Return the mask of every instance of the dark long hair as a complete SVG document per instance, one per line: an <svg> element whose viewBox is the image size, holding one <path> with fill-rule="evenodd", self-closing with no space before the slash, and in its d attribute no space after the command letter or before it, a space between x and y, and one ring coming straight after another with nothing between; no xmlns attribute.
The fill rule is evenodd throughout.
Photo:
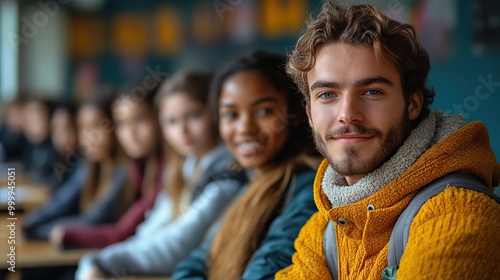
<svg viewBox="0 0 500 280"><path fill-rule="evenodd" d="M102 166L97 162L88 162L88 173L82 191L80 203L80 208L83 212L88 211L99 196L104 195L110 186L101 184L102 176ZM116 87L109 85L104 85L97 88L90 97L81 103L79 109L86 107L92 107L98 109L103 115L104 119L109 125L110 130L113 128L112 117L112 103L116 95ZM106 133L111 133L115 144L110 152L113 162L115 167L123 162L123 153L119 145L118 145L114 131L107 131ZM117 207L120 209L115 209L115 216L120 216L132 202L134 198L133 192L134 191L127 187L122 194L123 196L121 207Z"/></svg>
<svg viewBox="0 0 500 280"><path fill-rule="evenodd" d="M139 172L144 172L142 176L137 176L140 178L131 178L134 182L136 186L140 188L143 196L155 191L156 186L162 179L162 173L164 165L169 165L169 148L159 136L157 148L151 155L143 159L133 159L133 163ZM154 120L158 130L158 135L161 135L161 130L157 116L158 115L157 108L155 104L155 98L158 92L159 87L166 78L166 76L158 76L158 80L154 79L152 83L148 82L143 78L141 78L134 82L124 86L118 90L113 102L113 111L117 114L117 107L122 100L129 100L137 104L144 103L155 116Z"/></svg>
<svg viewBox="0 0 500 280"><path fill-rule="evenodd" d="M216 74L211 91L211 103L214 109L214 114L218 114L218 105L222 87L225 81L231 76L241 72L254 71L258 73L280 92L287 96L287 113L290 118L286 120L285 125L288 130L288 139L285 145L273 160L273 168L263 175L254 179L249 185L248 191L234 202L226 213L224 223L214 240L210 254L209 279L236 279L241 276L251 256L259 246L271 222L281 209L284 195L290 182L292 174L306 168L316 168L320 160L310 155L317 155L314 151L304 108L302 107L301 98L297 88L285 70L286 58L282 55L261 51L254 51L242 55L231 61Z"/></svg>

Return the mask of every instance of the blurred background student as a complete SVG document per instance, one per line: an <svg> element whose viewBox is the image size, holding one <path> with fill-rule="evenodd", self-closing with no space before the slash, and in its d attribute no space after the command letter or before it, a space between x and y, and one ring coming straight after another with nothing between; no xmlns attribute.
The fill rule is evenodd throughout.
<svg viewBox="0 0 500 280"><path fill-rule="evenodd" d="M111 134L115 134L126 155L132 160L126 171L130 176L125 179L133 184L127 187L125 194L131 194L135 201L117 221L98 225L80 224L65 225L54 230L52 235L55 246L63 249L80 248L101 248L124 240L135 233L137 226L145 219L145 215L152 207L156 197L163 184L165 167L168 155L164 151L160 127L153 101L160 82L157 82L150 86L144 86L141 79L140 83L128 86L121 90L113 102L111 114L113 121L109 120L100 123L100 127ZM91 130L86 133L89 139L97 139L99 130ZM139 95L137 88L143 90Z"/></svg>
<svg viewBox="0 0 500 280"><path fill-rule="evenodd" d="M36 239L46 239L50 237L52 241L57 243L61 233L59 231L66 226L74 224L86 225L107 223L116 221L126 209L130 206L134 199L131 188L127 186L127 170L123 160L123 156L112 129L111 114L111 106L116 94L113 88L103 87L80 106L76 119L79 145L82 153L79 157L85 156L85 162L79 165L73 165L68 162L67 169L74 169L70 176L44 206L26 215L24 219L24 232L27 238ZM67 279L75 270L71 268L57 268L55 269L24 269L22 275L23 279ZM66 126L72 122L64 118L72 115L68 111L64 112L62 107L59 115L54 115L52 133L66 133L71 134L72 130ZM67 143L57 143L64 150L75 144L70 135L66 135Z"/></svg>
<svg viewBox="0 0 500 280"><path fill-rule="evenodd" d="M23 151L26 147L27 141L22 131L22 127L23 123L22 118L22 109L25 99L25 98L20 95L6 104L1 117L0 134L0 162L15 162L20 161ZM6 176L3 173L1 176Z"/></svg>
<svg viewBox="0 0 500 280"><path fill-rule="evenodd" d="M35 211L26 214L23 220L23 228L25 237L29 239L47 239L51 230L54 225L53 221L64 216L69 216L79 212L78 206L79 196L85 179L84 174L85 168L78 168L82 160L82 155L75 154L78 147L78 133L76 123L77 105L71 102L59 103L55 110L51 120L51 138L55 149L59 155L59 160L52 163L54 174L60 183L55 190L49 202ZM63 161L73 159L77 159L73 162ZM70 176L73 174L78 174L80 175ZM56 220L55 224L59 223Z"/></svg>
<svg viewBox="0 0 500 280"><path fill-rule="evenodd" d="M52 163L56 161L59 156L52 143L50 127L51 118L55 108L55 102L49 99L42 97L30 97L24 104L22 108L22 131L28 142L27 146L23 151L21 163L24 175L27 177L28 181L46 186L53 190L58 186L57 178L53 172Z"/></svg>
<svg viewBox="0 0 500 280"><path fill-rule="evenodd" d="M220 213L232 200L246 180L245 172L240 168L234 169L234 157L220 141L216 125L207 103L207 99L210 75L196 72L180 72L163 82L156 99L159 106L159 114L164 136L170 146L181 156L172 170L170 179L165 188L158 196L152 210L145 221L138 228L136 235L123 242L112 245L98 252L86 255L81 261L75 279L98 279L112 277L119 270L120 276L131 275L170 275L178 262L187 257L191 250L199 246L208 228L218 217Z"/></svg>
<svg viewBox="0 0 500 280"><path fill-rule="evenodd" d="M99 128L104 120L111 120L111 106L115 93L113 89L104 87L80 106L76 120L77 128L71 126L74 122L71 105L59 107L53 117L52 124L52 130L53 138L58 138L56 146L59 151L65 153L64 159L74 157L76 161L69 161L57 162L62 165L58 167L60 177L67 177L48 202L40 208L27 214L23 220L24 235L29 239L48 239L54 228L70 224L96 224L112 222L118 219L133 200L126 187L126 169L124 164L121 150L112 131ZM77 135L80 148L76 146L75 132ZM66 154L69 150L77 154ZM93 139L90 135L98 136Z"/></svg>
<svg viewBox="0 0 500 280"><path fill-rule="evenodd" d="M53 175L56 177L58 185L56 189L63 184L73 173L81 163L83 159L81 155L78 155L78 134L76 122L77 108L77 104L69 100L59 102L52 116L50 130L51 128L51 140L54 147L58 154L58 160L52 163Z"/></svg>
<svg viewBox="0 0 500 280"><path fill-rule="evenodd" d="M219 130L222 138L241 166L249 170L252 175L248 186L241 195L228 209L219 225L201 248L194 251L188 259L180 263L173 275L173 279L257 279L272 278L277 271L291 263L291 257L294 251L293 243L300 229L313 213L317 211L312 197L312 185L319 160L313 148L305 113L296 87L284 70L285 56L261 51L255 51L240 56L234 59L218 71L214 79L211 96L219 117Z"/></svg>

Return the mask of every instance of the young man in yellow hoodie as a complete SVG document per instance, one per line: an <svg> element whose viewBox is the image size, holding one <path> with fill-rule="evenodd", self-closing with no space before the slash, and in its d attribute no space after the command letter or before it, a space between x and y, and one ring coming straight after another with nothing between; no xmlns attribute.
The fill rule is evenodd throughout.
<svg viewBox="0 0 500 280"><path fill-rule="evenodd" d="M500 183L500 166L490 146L488 132L481 122L466 123L461 115L446 116L439 112L430 111L428 107L433 101L434 91L425 84L430 67L428 54L418 42L413 28L385 17L378 8L370 5L355 5L344 7L327 1L317 17L309 22L290 57L288 69L303 93L310 122L318 150L326 157L317 173L314 188L315 201L319 210L302 229L295 243L296 251L293 257L293 264L277 273L276 279L332 279L326 260L323 244L324 232L329 221L334 221L338 258L338 279L381 279L382 272L388 263L388 243L397 218L421 188L439 178L451 173L468 173L476 176L491 188ZM409 238L397 274L398 279L500 279L500 204L483 193L451 186L425 202L411 224Z"/></svg>

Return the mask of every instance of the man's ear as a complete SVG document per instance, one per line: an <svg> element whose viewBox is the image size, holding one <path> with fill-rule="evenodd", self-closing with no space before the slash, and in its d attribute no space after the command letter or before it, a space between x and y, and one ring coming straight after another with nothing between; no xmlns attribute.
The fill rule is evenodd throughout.
<svg viewBox="0 0 500 280"><path fill-rule="evenodd" d="M418 118L423 107L424 99L423 92L419 89L411 94L409 98L409 100L408 111L410 120L412 121Z"/></svg>
<svg viewBox="0 0 500 280"><path fill-rule="evenodd" d="M306 113L310 127L312 128L313 126L311 117L310 108L310 104L308 103L306 103L304 107L305 107Z"/></svg>

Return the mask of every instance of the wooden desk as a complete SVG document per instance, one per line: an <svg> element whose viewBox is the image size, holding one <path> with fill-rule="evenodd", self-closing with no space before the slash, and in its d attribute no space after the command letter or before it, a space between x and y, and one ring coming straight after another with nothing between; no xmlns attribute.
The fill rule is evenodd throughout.
<svg viewBox="0 0 500 280"><path fill-rule="evenodd" d="M0 217L0 269L6 269L11 266L8 262L11 257L6 254L10 254L10 246L15 246L15 264L16 270L24 268L61 266L76 265L83 254L88 251L87 249L77 250L68 250L60 251L53 249L48 241L27 241L22 239L21 229L22 223L22 215L17 215L13 217L18 219L13 221L10 216L3 214ZM14 232L11 232L9 226L15 228ZM12 244L9 244L9 237L10 239ZM15 244L11 241L15 239Z"/></svg>
<svg viewBox="0 0 500 280"><path fill-rule="evenodd" d="M0 163L0 210L6 211L8 204L8 185L14 183L15 191L15 207L16 211L25 210L32 210L38 207L49 199L51 194L50 193L49 187L44 185L39 182L32 182L22 171L22 166L18 163L12 162L14 163ZM14 169L14 172L9 173L8 169Z"/></svg>
<svg viewBox="0 0 500 280"><path fill-rule="evenodd" d="M46 202L50 197L50 192L48 188L44 186L28 185L17 185L15 189L15 193L14 200L15 204L14 206L17 214L21 211L28 211L33 210L37 208ZM9 190L7 185L0 185L0 210L5 211L8 209L8 199L9 197L8 192Z"/></svg>
<svg viewBox="0 0 500 280"><path fill-rule="evenodd" d="M7 185L7 184L9 177L9 169L15 172L15 174L10 173L10 174L15 175L15 179L16 185L22 185L28 183L30 181L26 174L22 173L24 168L20 162L8 162L10 163L1 162L0 165L0 185Z"/></svg>
<svg viewBox="0 0 500 280"><path fill-rule="evenodd" d="M83 254L84 254L89 250L75 250L57 251L52 248L48 241L27 241L16 244L15 259L16 270L24 268L41 267L76 265ZM2 250L2 255L0 255L0 269L7 269L9 266L7 253ZM6 244L5 239L2 238L2 242Z"/></svg>
<svg viewBox="0 0 500 280"><path fill-rule="evenodd" d="M18 271L22 273L23 268L47 267L66 266L77 265L79 260L89 249L68 250L60 251L53 249L48 241L28 241L22 240L21 235L22 215L16 215L17 220L9 220L10 216L4 214L0 214L0 269L7 269L11 266L8 262L9 258L9 253L11 244L7 243L11 234L8 225L13 221L15 225L15 245L15 260L15 267L16 273L7 272L7 279L12 280L18 279L21 274ZM139 280L168 280L170 277L154 276L135 276L130 279Z"/></svg>

